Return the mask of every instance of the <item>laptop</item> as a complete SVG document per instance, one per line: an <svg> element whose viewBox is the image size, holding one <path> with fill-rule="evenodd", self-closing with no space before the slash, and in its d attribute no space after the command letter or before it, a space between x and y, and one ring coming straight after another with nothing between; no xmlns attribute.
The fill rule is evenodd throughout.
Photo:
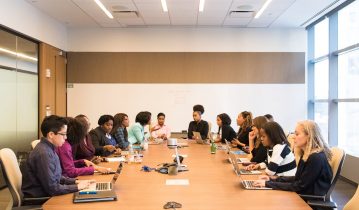
<svg viewBox="0 0 359 210"><path fill-rule="evenodd" d="M123 167L122 162L121 162L112 179L111 182L95 182L90 184L89 187L84 189L78 192L90 192L107 191L111 191L121 172Z"/></svg>
<svg viewBox="0 0 359 210"><path fill-rule="evenodd" d="M195 138L197 143L200 144L207 144L207 141L202 139L200 132L193 131L193 136L195 137L197 138Z"/></svg>
<svg viewBox="0 0 359 210"><path fill-rule="evenodd" d="M237 162L237 159L233 153L229 153L230 163L231 161L234 170L238 176L241 175L258 175L262 174L262 172L258 170L254 170L250 171L244 169L240 169Z"/></svg>
<svg viewBox="0 0 359 210"><path fill-rule="evenodd" d="M254 186L254 184L255 180L243 180L241 176L240 175L240 179L242 184L245 189L252 190L270 190L273 188L264 187Z"/></svg>
<svg viewBox="0 0 359 210"><path fill-rule="evenodd" d="M92 202L109 201L113 201L117 200L117 196L114 190L109 190L111 191L99 191L95 193L88 194L84 194L79 192L75 192L73 198L73 203L83 203Z"/></svg>

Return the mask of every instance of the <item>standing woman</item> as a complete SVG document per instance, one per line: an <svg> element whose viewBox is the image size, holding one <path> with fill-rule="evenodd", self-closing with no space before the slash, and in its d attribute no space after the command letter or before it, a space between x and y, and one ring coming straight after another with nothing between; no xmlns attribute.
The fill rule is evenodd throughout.
<svg viewBox="0 0 359 210"><path fill-rule="evenodd" d="M295 131L295 136L294 143L296 148L298 149L300 158L297 171L295 176L287 176L274 179L267 176L262 176L261 179L255 182L255 186L264 186L279 190L293 191L302 194L324 196L330 188L333 174L329 162L332 158L332 154L328 146L325 142L320 132L319 126L313 121L309 120L305 120L297 124Z"/></svg>
<svg viewBox="0 0 359 210"><path fill-rule="evenodd" d="M253 164L246 167L247 170L261 169L265 169L266 174L272 176L276 175L277 176L294 176L296 172L296 164L295 160L294 155L291 150L285 134L281 126L276 122L268 122L263 125L260 131L261 139L264 146L268 149L267 156L267 161L256 164Z"/></svg>
<svg viewBox="0 0 359 210"><path fill-rule="evenodd" d="M207 122L201 119L202 112L198 110L193 112L193 117L194 121L191 121L188 128L188 137L189 139L193 139L194 137L193 132L199 132L201 136L202 140L203 140L207 139L209 127Z"/></svg>
<svg viewBox="0 0 359 210"><path fill-rule="evenodd" d="M217 139L217 140L214 141L217 142L225 143L225 140L230 141L236 138L236 133L232 127L230 126L231 124L231 118L226 113L222 113L222 114L217 115L217 124L219 127Z"/></svg>
<svg viewBox="0 0 359 210"><path fill-rule="evenodd" d="M250 151L252 155L251 162L259 163L261 162L265 162L265 161L267 157L267 150L264 146L261 140L260 131L263 127L265 123L269 122L269 120L264 116L259 116L253 119L252 130L249 134L249 151Z"/></svg>
<svg viewBox="0 0 359 210"><path fill-rule="evenodd" d="M135 124L134 124L129 128L128 133L128 140L130 143L131 144L141 144L143 143L145 138L144 129L145 126L150 124L151 120L151 113L147 111L143 111L141 112L140 112L136 115Z"/></svg>
<svg viewBox="0 0 359 210"><path fill-rule="evenodd" d="M79 121L84 127L85 131L86 129L86 134L83 139L78 143L80 144L75 144L72 146L72 150L74 155L74 158L77 160L82 159L93 160L95 153L95 149L92 143L91 136L89 135L90 125L91 125L89 120L86 115L81 114L75 117L75 119Z"/></svg>
<svg viewBox="0 0 359 210"><path fill-rule="evenodd" d="M98 127L90 131L91 139L92 137L92 142L95 148L95 154L101 156L108 156L115 152L116 150L117 143L115 139L110 134L111 130L112 130L114 118L110 115L103 115L99 118L98 123Z"/></svg>
<svg viewBox="0 0 359 210"><path fill-rule="evenodd" d="M123 150L127 150L130 143L128 140L128 133L126 127L130 126L129 125L129 122L128 115L124 113L119 113L114 116L114 124L111 134L115 138L118 143L119 148Z"/></svg>
<svg viewBox="0 0 359 210"><path fill-rule="evenodd" d="M81 175L92 175L95 170L99 171L103 173L107 173L108 171L106 168L100 167L94 164L90 161L85 159L79 160L74 161L73 157L72 146L77 145L82 141L85 136L87 132L86 127L79 121L73 118L67 118L68 124L67 136L66 140L62 146L55 148L60 160L62 170L62 174L66 177L74 178Z"/></svg>
<svg viewBox="0 0 359 210"><path fill-rule="evenodd" d="M237 125L240 126L240 127L237 134L237 138L233 140L232 139L232 144L240 149L243 149L249 145L249 132L251 131L252 121L252 113L247 111L244 111L240 113L237 118Z"/></svg>

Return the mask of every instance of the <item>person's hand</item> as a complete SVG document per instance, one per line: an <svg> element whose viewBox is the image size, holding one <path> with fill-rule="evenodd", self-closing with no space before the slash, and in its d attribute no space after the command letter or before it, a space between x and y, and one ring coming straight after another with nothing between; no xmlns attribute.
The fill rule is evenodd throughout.
<svg viewBox="0 0 359 210"><path fill-rule="evenodd" d="M253 185L256 187L265 187L265 182L267 181L263 180L258 180L254 181Z"/></svg>
<svg viewBox="0 0 359 210"><path fill-rule="evenodd" d="M90 182L86 180L82 181L81 180L78 184L77 182L77 186L78 190L82 190L88 188L90 184Z"/></svg>
<svg viewBox="0 0 359 210"><path fill-rule="evenodd" d="M121 151L123 151L119 148L116 148L115 154L117 155L121 155Z"/></svg>
<svg viewBox="0 0 359 210"><path fill-rule="evenodd" d="M249 132L249 140L253 140L252 141L254 140L256 136L254 131L250 131L252 132Z"/></svg>
<svg viewBox="0 0 359 210"><path fill-rule="evenodd" d="M250 165L246 167L245 166L245 170L249 170L248 171L259 169L259 165L257 164L252 164Z"/></svg>
<svg viewBox="0 0 359 210"><path fill-rule="evenodd" d="M108 168L97 166L96 170L99 172L103 174L107 174L110 173L111 169L109 168Z"/></svg>
<svg viewBox="0 0 359 210"><path fill-rule="evenodd" d="M269 181L270 179L271 178L267 175L261 175L257 178L260 180Z"/></svg>
<svg viewBox="0 0 359 210"><path fill-rule="evenodd" d="M107 151L112 152L117 149L112 145L106 145L102 147L104 148L103 149Z"/></svg>
<svg viewBox="0 0 359 210"><path fill-rule="evenodd" d="M92 166L96 165L92 162L86 159L84 159L84 162L87 167Z"/></svg>

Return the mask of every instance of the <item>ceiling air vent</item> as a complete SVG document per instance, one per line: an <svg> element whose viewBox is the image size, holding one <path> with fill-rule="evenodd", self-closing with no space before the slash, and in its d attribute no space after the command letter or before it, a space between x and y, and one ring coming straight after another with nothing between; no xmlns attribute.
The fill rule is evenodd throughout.
<svg viewBox="0 0 359 210"><path fill-rule="evenodd" d="M252 18L254 15L254 11L230 11L229 16L229 17L234 18Z"/></svg>
<svg viewBox="0 0 359 210"><path fill-rule="evenodd" d="M112 14L117 18L138 18L139 16L138 17L138 12L136 11L118 11L114 10L113 12L112 10Z"/></svg>

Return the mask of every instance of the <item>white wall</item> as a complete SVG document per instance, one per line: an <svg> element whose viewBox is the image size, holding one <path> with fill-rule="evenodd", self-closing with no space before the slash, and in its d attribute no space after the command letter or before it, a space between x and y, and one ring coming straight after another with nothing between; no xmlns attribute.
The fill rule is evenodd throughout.
<svg viewBox="0 0 359 210"><path fill-rule="evenodd" d="M263 115L269 113L273 114L275 118L283 127L287 131L293 131L298 120L302 120L306 118L306 103L305 84L74 84L74 88L68 88L67 94L68 100L68 116L75 116L79 114L84 114L88 116L93 127L97 126L97 121L100 116L104 114L109 114L113 115L119 112L128 113L131 123L134 123L136 114L141 111L150 111L152 114L152 121L156 123L156 115L160 112L166 113L166 123L176 132L187 130L189 122L192 120L192 108L194 104L202 104L205 108L204 119L212 123L212 131L218 131L218 127L216 124L216 116L221 113L228 113L232 119L232 126L237 130L236 120L238 113L245 110L252 111L254 116Z"/></svg>
<svg viewBox="0 0 359 210"><path fill-rule="evenodd" d="M307 44L306 32L305 29L262 29L218 28L154 28L150 29L146 28L116 29L101 29L87 28L71 29L68 30L68 47L69 51L100 52L306 52Z"/></svg>
<svg viewBox="0 0 359 210"><path fill-rule="evenodd" d="M63 50L67 50L67 31L66 26L31 5L27 2L23 0L0 0L0 24L24 34L56 47Z"/></svg>

